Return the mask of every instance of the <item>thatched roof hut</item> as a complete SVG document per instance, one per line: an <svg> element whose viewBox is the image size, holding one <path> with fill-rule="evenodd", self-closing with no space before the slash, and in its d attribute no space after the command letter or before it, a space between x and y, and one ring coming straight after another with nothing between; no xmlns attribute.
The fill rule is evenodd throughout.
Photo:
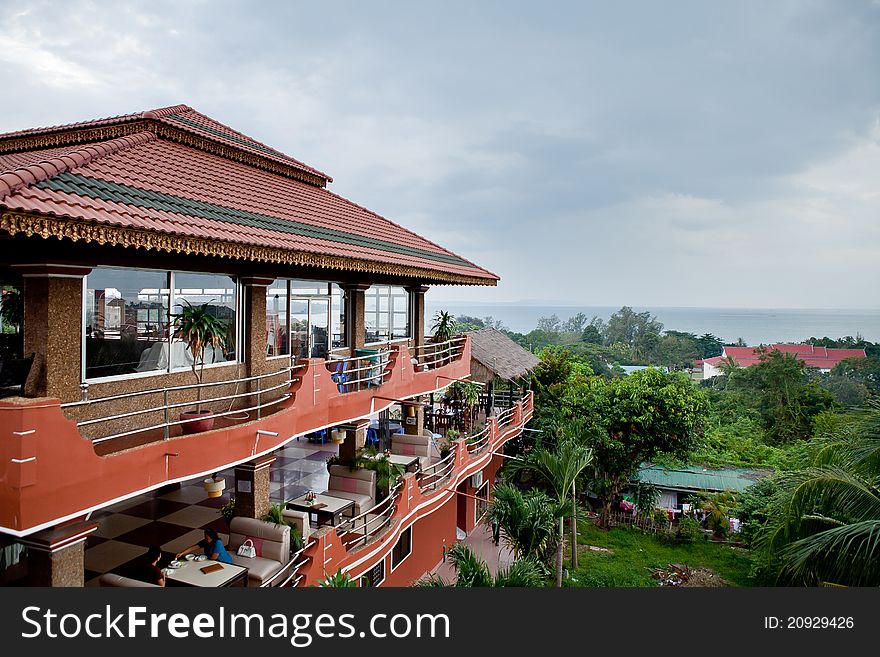
<svg viewBox="0 0 880 657"><path fill-rule="evenodd" d="M525 377L541 362L539 358L523 348L500 331L490 328L486 328L466 333L471 337L471 368L472 380L488 384L496 379L512 381Z"/></svg>

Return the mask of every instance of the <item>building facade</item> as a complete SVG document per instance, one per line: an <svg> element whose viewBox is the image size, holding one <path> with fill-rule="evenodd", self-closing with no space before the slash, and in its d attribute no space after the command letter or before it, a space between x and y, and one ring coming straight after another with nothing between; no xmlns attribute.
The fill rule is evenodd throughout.
<svg viewBox="0 0 880 657"><path fill-rule="evenodd" d="M470 346L466 337L438 343L425 336L425 294L431 285L496 285L498 276L327 190L328 175L182 105L124 116L0 135L0 282L24 297L19 356L31 366L21 394L0 399L0 533L7 547L27 547L30 584L82 585L82 544L96 527L90 515L122 500L236 467L236 501L255 518L268 506L267 467L275 450L306 434L335 427L345 435L339 454L351 454L363 445L367 419L395 405L422 413L425 396L469 376ZM443 541L454 541L456 522L472 525L458 511L475 473L498 469L498 452L531 416L531 399L526 395L503 417L489 419L478 441L458 442L449 457L420 472L408 474L358 534L330 526L315 533L284 582L297 585L315 583L327 570L342 570L359 577L389 560L384 582L404 585L436 564ZM181 328L194 309L209 317L216 333L200 355ZM199 411L207 423L197 424L186 411ZM420 416L405 432L423 431ZM400 564L390 564L394 548Z"/></svg>

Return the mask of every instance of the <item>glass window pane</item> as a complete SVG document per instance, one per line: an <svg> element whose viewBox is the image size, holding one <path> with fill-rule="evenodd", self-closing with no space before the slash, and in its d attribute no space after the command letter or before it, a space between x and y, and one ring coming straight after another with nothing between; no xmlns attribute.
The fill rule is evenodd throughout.
<svg viewBox="0 0 880 657"><path fill-rule="evenodd" d="M308 341L308 301L300 300L291 300L290 307L291 347L293 356L297 358L309 358Z"/></svg>
<svg viewBox="0 0 880 657"><path fill-rule="evenodd" d="M328 283L321 281L291 280L291 296L303 296L328 295Z"/></svg>
<svg viewBox="0 0 880 657"><path fill-rule="evenodd" d="M347 346L347 342L345 332L345 296L341 288L335 284L331 284L332 299L331 318L331 348Z"/></svg>
<svg viewBox="0 0 880 657"><path fill-rule="evenodd" d="M267 342L267 357L289 355L289 330L287 314L287 281L283 279L278 279L268 286L266 292L266 320Z"/></svg>
<svg viewBox="0 0 880 657"><path fill-rule="evenodd" d="M169 327L167 277L166 272L97 267L86 278L85 321L86 379L167 369L167 344Z"/></svg>
<svg viewBox="0 0 880 657"><path fill-rule="evenodd" d="M185 273L174 272L175 293L173 315L179 314L187 304L194 306L207 306L208 311L223 324L225 331L222 345L209 345L205 347L203 356L205 364L210 364L235 360L236 346L235 342L236 310L237 304L235 279L222 275ZM171 349L171 368L190 367L193 361L193 356L182 340L172 340Z"/></svg>

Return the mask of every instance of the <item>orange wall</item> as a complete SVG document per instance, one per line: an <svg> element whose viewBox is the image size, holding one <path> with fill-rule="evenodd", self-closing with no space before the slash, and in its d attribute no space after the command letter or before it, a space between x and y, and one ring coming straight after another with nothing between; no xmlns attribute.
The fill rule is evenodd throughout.
<svg viewBox="0 0 880 657"><path fill-rule="evenodd" d="M261 420L198 434L178 437L106 455L97 455L91 442L81 436L74 422L65 418L56 398L0 400L0 531L21 535L73 518L117 500L160 487L166 483L196 478L269 453L293 438L316 429L366 417L392 403L388 400L408 398L443 388L452 380L469 375L470 343L468 339L460 356L444 367L422 372L414 372L409 349L401 344L393 350L386 382L379 388L342 394L321 359L304 360L306 367L296 373L299 379L291 385L292 398L280 404L281 410ZM277 432L278 436L258 435L257 430Z"/></svg>

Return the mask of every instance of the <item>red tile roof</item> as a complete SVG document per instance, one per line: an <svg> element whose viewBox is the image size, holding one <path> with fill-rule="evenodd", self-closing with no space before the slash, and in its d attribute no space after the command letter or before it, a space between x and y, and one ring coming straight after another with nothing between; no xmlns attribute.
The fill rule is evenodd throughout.
<svg viewBox="0 0 880 657"><path fill-rule="evenodd" d="M0 209L188 237L352 260L362 272L376 266L428 281L494 285L499 277L380 216L328 191L322 186L296 177L301 170L320 178L321 173L183 106L54 128L45 128L0 135ZM69 132L125 126L132 122L147 129L137 132L123 131L122 136L85 143ZM294 169L289 177L283 169L255 167L253 157L283 164ZM228 148L221 152L201 141L186 143L189 134ZM181 130L168 135L158 125L174 125ZM29 150L9 152L25 143L29 144ZM243 162L237 158L242 151L252 157Z"/></svg>
<svg viewBox="0 0 880 657"><path fill-rule="evenodd" d="M864 349L839 349L803 344L774 344L763 346L768 353L775 350L793 355L797 359L805 362L807 366L823 369L832 369L843 360L851 358L866 358L866 353ZM725 346L723 356L707 359L703 362L716 366L726 357L732 357L738 366L746 367L760 363L760 355L759 351L760 347L739 347Z"/></svg>
<svg viewBox="0 0 880 657"><path fill-rule="evenodd" d="M0 140L8 140L57 134L69 134L73 132L150 120L180 129L185 132L287 165L315 175L326 183L333 181L328 175L224 125L186 105L181 104L142 112L57 126L27 129L0 135Z"/></svg>

